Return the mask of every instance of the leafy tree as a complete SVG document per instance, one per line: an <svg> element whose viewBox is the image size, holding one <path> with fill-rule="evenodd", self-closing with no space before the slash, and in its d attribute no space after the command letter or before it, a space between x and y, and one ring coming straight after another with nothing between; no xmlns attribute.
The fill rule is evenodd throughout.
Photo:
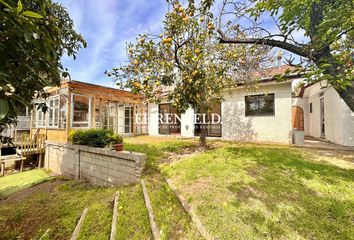
<svg viewBox="0 0 354 240"><path fill-rule="evenodd" d="M60 74L65 71L61 63L61 57L65 54L75 57L77 50L86 46L86 42L74 29L73 22L70 18L66 9L59 4L55 3L50 0L25 0L16 2L13 0L0 0L0 108L0 133L9 124L16 123L16 117L21 108L30 106L34 96L40 97L45 95L43 88L47 86L60 84Z"/></svg>
<svg viewBox="0 0 354 240"><path fill-rule="evenodd" d="M307 79L309 83L317 82L325 80L336 89L339 94L354 112L354 88L353 86L354 74L353 60L354 56L354 0L248 0L241 1L231 0L222 0L221 10L218 28L219 38L221 43L232 44L245 44L266 45L283 49L295 54L301 57L303 61L298 67L304 67L307 72ZM294 35L300 31L307 37L307 42L299 42ZM204 8L209 9L215 0L203 0ZM274 24L265 25L263 22L269 20L273 20ZM276 31L271 29L275 26L279 27ZM293 63L292 59L288 59L289 64Z"/></svg>
<svg viewBox="0 0 354 240"><path fill-rule="evenodd" d="M145 34L138 36L136 43L128 43L127 48L130 62L124 66L116 68L106 74L116 80L121 87L131 89L135 93L143 95L147 101L158 103L163 99L171 102L178 112L183 113L190 107L200 113L208 113L215 102L221 102L225 89L234 87L241 83L249 82L251 72L259 68L267 57L267 49L257 46L221 45L215 37L215 21L211 12L203 11L191 0L185 9L177 0L168 2L169 10L163 22L163 33L159 35ZM207 130L203 128L200 138L201 146L205 147Z"/></svg>

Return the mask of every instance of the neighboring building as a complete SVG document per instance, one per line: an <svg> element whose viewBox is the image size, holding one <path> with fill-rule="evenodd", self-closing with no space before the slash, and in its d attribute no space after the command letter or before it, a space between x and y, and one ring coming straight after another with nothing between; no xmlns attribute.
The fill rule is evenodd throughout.
<svg viewBox="0 0 354 240"><path fill-rule="evenodd" d="M222 124L212 124L208 125L208 136L230 140L253 141L266 141L288 143L292 143L292 116L291 112L292 104L292 79L282 82L278 82L270 76L284 72L289 67L283 66L269 69L263 75L260 86L256 92L251 92L242 86L225 91L224 101L214 106L212 112L221 115L222 120ZM169 124L159 123L159 114L172 113L176 112L170 103L164 102L160 104L149 104L149 135L179 135L185 137L193 137L199 135L200 124L194 124L194 113L193 109L188 109L185 113L180 116L181 121L176 124ZM295 75L291 78L298 79ZM206 119L210 119L209 115Z"/></svg>
<svg viewBox="0 0 354 240"><path fill-rule="evenodd" d="M293 113L295 121L298 121L295 119L303 119L305 135L323 139L344 146L354 146L354 114L332 86L327 86L326 80L321 82L303 87L298 97L294 99L294 105L296 107Z"/></svg>
<svg viewBox="0 0 354 240"><path fill-rule="evenodd" d="M127 91L125 91L91 84L77 81L63 81L60 87L51 87L46 89L50 96L45 101L48 108L45 113L41 110L37 110L32 111L32 125L31 132L46 134L48 140L60 142L67 142L69 133L73 129L78 129L99 128L112 130L115 133L124 135L143 134L147 134L147 125L141 124L135 124L135 113L146 114L147 106L142 103L142 98ZM38 99L36 103L41 103Z"/></svg>
<svg viewBox="0 0 354 240"><path fill-rule="evenodd" d="M17 117L17 121L18 121L16 125L12 125L8 128L4 129L4 131L0 134L3 136L12 138L14 143L20 142L22 138L23 135L26 135L30 133L30 123L31 119L30 114L30 110L26 107L21 111Z"/></svg>

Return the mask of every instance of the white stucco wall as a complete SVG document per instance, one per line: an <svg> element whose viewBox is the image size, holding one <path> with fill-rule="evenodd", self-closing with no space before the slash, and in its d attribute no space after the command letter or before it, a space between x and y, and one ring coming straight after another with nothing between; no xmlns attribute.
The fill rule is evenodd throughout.
<svg viewBox="0 0 354 240"><path fill-rule="evenodd" d="M323 92L324 104L325 132L325 139L334 143L346 146L354 146L354 113L352 112L333 87L327 86L326 82L322 82L322 85L318 83L306 88L302 102L307 102L308 109L307 110L308 118L305 114L305 126L307 125L308 129L304 134L318 138L321 138L320 117L320 93ZM309 104L312 103L313 112L309 113Z"/></svg>
<svg viewBox="0 0 354 240"><path fill-rule="evenodd" d="M291 103L291 82L263 85L255 92L250 92L243 88L228 91L225 96L225 100L222 105L223 130L222 135L223 139L250 141L266 141L287 143L291 143L291 135L292 131L291 120L292 117L291 112L292 101ZM265 94L264 93L275 93L275 116L261 116L245 117L245 95Z"/></svg>
<svg viewBox="0 0 354 240"><path fill-rule="evenodd" d="M342 99L343 111L343 126L344 130L343 137L343 145L348 146L354 146L354 112L350 110L350 108L345 104L343 100Z"/></svg>
<svg viewBox="0 0 354 240"><path fill-rule="evenodd" d="M149 116L148 123L148 131L149 135L151 135L155 136L159 135L159 131L158 116L158 106L157 104L149 103L148 106L148 118Z"/></svg>
<svg viewBox="0 0 354 240"><path fill-rule="evenodd" d="M251 92L243 88L230 90L225 93L225 100L222 104L222 138L229 140L250 141L266 141L286 143L291 143L291 135L292 131L291 120L292 115L291 110L292 105L291 98L291 82L285 83L274 83L261 86L257 92ZM275 93L275 116L261 116L245 117L245 95L265 94L264 93ZM194 137L194 112L192 109L188 109L185 114L181 114L181 136L186 137ZM149 104L149 135L159 135L158 126L158 105L154 104Z"/></svg>

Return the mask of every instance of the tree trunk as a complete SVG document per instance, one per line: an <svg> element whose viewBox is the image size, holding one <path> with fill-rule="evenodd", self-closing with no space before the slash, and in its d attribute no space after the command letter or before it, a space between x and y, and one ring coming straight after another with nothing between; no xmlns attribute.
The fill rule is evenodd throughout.
<svg viewBox="0 0 354 240"><path fill-rule="evenodd" d="M203 128L205 127L202 125L201 133L200 134L199 143L200 147L205 148L207 148L207 143L206 139L207 133L208 130Z"/></svg>

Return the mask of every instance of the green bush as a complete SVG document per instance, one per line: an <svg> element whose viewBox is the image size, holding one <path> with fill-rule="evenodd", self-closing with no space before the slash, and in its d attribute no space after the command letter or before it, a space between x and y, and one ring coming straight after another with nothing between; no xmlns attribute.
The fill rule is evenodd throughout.
<svg viewBox="0 0 354 240"><path fill-rule="evenodd" d="M123 143L123 139L120 135L114 134L111 131L102 129L89 129L87 130L72 130L69 135L69 140L72 144L83 145L94 147L98 147L102 148L106 146L110 146L113 144L119 143Z"/></svg>

